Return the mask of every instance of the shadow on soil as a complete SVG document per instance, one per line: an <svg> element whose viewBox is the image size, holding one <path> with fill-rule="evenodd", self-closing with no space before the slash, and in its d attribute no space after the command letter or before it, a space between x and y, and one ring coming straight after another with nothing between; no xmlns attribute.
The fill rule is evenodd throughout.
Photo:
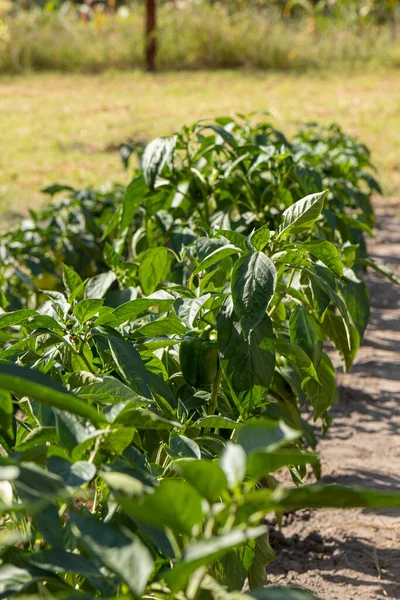
<svg viewBox="0 0 400 600"><path fill-rule="evenodd" d="M376 577L380 578L383 573L385 581L381 590L377 592L377 598L400 598L400 584L396 577L396 566L400 561L400 549L377 549L366 540L360 537L348 537L343 540L333 536L322 537L317 531L313 531L303 538L297 534L286 538L280 531L270 529L270 542L276 553L276 560L268 566L268 573L275 576L280 575L285 576L291 571L300 574L318 570L319 575L325 580L339 586L349 584L355 588L353 593L357 594L357 586L376 585Z"/></svg>

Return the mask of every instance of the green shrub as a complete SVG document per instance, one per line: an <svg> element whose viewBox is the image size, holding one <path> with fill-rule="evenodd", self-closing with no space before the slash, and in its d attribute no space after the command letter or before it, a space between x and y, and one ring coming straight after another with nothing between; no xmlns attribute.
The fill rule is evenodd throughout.
<svg viewBox="0 0 400 600"><path fill-rule="evenodd" d="M331 69L399 66L399 46L388 26L369 26L364 28L361 35L357 26L344 20L321 17L316 19L311 31L309 19L284 20L273 11L261 12L249 9L230 12L220 4L191 6L180 10L169 4L160 7L158 37L159 44L158 61L160 69L191 69L247 67L251 68L301 71L317 69ZM96 72L112 69L134 69L144 67L143 9L134 5L128 18L101 15L89 23L80 22L73 8L67 13L42 11L20 12L0 20L0 72L18 72L26 70L46 70Z"/></svg>
<svg viewBox="0 0 400 600"><path fill-rule="evenodd" d="M346 368L350 368L369 318L368 290L362 280L363 269L369 265L397 281L389 271L369 260L363 240L375 221L369 196L380 187L370 173L369 150L335 126L323 130L314 125L302 129L291 144L281 132L253 117L212 121L197 123L171 138L157 138L144 149L140 167L128 188L99 193L54 185L48 193L67 192L67 198L35 215L15 231L4 235L1 244L0 385L0 598L151 598L186 600L252 599L315 600L313 594L293 588L264 588L266 565L274 558L264 520L266 513L309 507L400 507L400 494L316 483L305 485L306 476L321 477L314 428L304 411L307 405L326 431L330 423L329 409L336 399L335 372L324 342L330 340L341 354ZM288 469L294 485L279 486L276 471ZM250 592L241 592L247 579Z"/></svg>

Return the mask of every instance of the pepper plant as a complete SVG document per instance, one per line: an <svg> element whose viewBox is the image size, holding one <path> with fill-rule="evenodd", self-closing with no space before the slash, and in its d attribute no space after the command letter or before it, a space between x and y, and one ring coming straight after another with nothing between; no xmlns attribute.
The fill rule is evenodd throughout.
<svg viewBox="0 0 400 600"><path fill-rule="evenodd" d="M265 567L273 558L264 521L265 514L306 507L399 507L400 494L305 483L306 475L318 480L320 473L315 434L308 408L326 429L330 424L329 409L336 400L335 372L325 343L330 340L342 356L346 370L350 368L369 320L368 290L361 278L364 266L373 266L395 281L393 274L367 259L361 237L374 222L368 198L376 183L363 169L369 165L368 151L333 127L320 136L314 126L302 130L292 145L268 124L237 123L227 118L209 126L198 124L170 140L157 140L144 151L141 169L125 192L120 187L100 193L69 191L72 197L18 229L3 236L0 335L0 598L167 598L181 600L255 599L310 600L313 596L299 589L265 587ZM293 486L280 486L277 470L289 469Z"/></svg>

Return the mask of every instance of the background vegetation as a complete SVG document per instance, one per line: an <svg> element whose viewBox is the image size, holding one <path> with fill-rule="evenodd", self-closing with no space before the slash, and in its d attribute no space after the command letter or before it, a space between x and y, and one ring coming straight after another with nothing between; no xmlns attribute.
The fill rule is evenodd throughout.
<svg viewBox="0 0 400 600"><path fill-rule="evenodd" d="M351 68L398 67L400 62L400 49L397 37L397 2L392 0L376 2L369 0L359 2L321 1L313 4L310 0L277 2L273 1L247 2L193 2L178 0L161 4L158 9L158 66L160 70L246 67L262 69L279 69L296 71ZM102 10L92 11L89 21L83 18L75 4L58 2L7 4L3 1L0 10L0 73L15 73L27 70L52 70L95 73L109 69L127 70L144 67L144 2L131 3L111 15Z"/></svg>

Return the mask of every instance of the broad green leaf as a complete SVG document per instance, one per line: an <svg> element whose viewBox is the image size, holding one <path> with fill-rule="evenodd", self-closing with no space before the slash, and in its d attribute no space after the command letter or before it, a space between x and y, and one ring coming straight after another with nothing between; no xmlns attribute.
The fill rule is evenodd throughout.
<svg viewBox="0 0 400 600"><path fill-rule="evenodd" d="M281 509L288 510L295 510L303 508L356 508L360 507L374 509L400 507L400 492L392 491L381 491L358 487L345 487L337 485L314 484L297 488L282 488L278 487L273 493L271 497L271 502Z"/></svg>
<svg viewBox="0 0 400 600"><path fill-rule="evenodd" d="M129 301L121 305L115 309L112 314L115 324L118 325L128 321L133 321L138 317L146 312L150 308L157 306L160 312L166 311L170 309L175 299L174 297L168 294L167 297L157 297L155 296L147 298L140 298Z"/></svg>
<svg viewBox="0 0 400 600"><path fill-rule="evenodd" d="M347 309L355 326L359 332L360 338L362 341L370 316L369 290L365 283L357 277L351 269L345 269L344 276L340 283L340 292L346 304Z"/></svg>
<svg viewBox="0 0 400 600"><path fill-rule="evenodd" d="M259 480L263 476L278 470L285 466L293 465L294 466L302 466L308 464L318 464L319 459L316 454L302 452L296 449L280 449L276 450L268 450L264 451L258 450L252 452L248 458L247 469L248 475L252 478Z"/></svg>
<svg viewBox="0 0 400 600"><path fill-rule="evenodd" d="M276 351L288 360L299 373L302 379L302 386L310 379L318 380L317 374L313 363L302 347L281 338L276 339Z"/></svg>
<svg viewBox="0 0 400 600"><path fill-rule="evenodd" d="M265 224L265 225L254 231L246 238L246 244L250 250L255 250L261 252L269 241L271 235L270 226L269 224Z"/></svg>
<svg viewBox="0 0 400 600"><path fill-rule="evenodd" d="M63 327L54 319L50 316L41 314L37 311L25 309L22 309L17 311L6 313L0 315L0 329L17 325L25 327L29 329L45 328L59 332L64 333Z"/></svg>
<svg viewBox="0 0 400 600"><path fill-rule="evenodd" d="M110 335L108 338L108 343L114 360L119 370L128 384L140 395L152 400L151 388L155 393L160 395L173 405L177 403L167 383L161 377L147 370L145 365L139 353L133 345L121 338L115 337Z"/></svg>
<svg viewBox="0 0 400 600"><path fill-rule="evenodd" d="M224 259L235 254L241 254L242 252L241 248L230 244L218 248L209 254L196 268L192 274L191 277L195 276L202 271L204 271Z"/></svg>
<svg viewBox="0 0 400 600"><path fill-rule="evenodd" d="M343 274L343 266L339 250L330 242L325 240L315 240L302 244L299 248L305 248L313 256L324 263L329 268L330 268L337 277L341 277Z"/></svg>
<svg viewBox="0 0 400 600"><path fill-rule="evenodd" d="M116 279L116 274L112 271L108 271L95 276L88 280L85 287L85 295L87 299L99 299L103 298L109 289Z"/></svg>
<svg viewBox="0 0 400 600"><path fill-rule="evenodd" d="M201 459L201 454L200 449L197 443L193 440L185 436L177 434L176 432L172 432L170 440L170 448L173 458L190 458Z"/></svg>
<svg viewBox="0 0 400 600"><path fill-rule="evenodd" d="M138 274L140 283L145 294L149 295L155 291L159 284L167 278L169 272L172 255L171 254L166 247L161 246L157 248L150 248L140 257L140 261Z"/></svg>
<svg viewBox="0 0 400 600"><path fill-rule="evenodd" d="M266 255L261 252L252 252L243 256L235 263L232 274L232 296L235 309L246 335L259 324L265 314L268 305L274 295L276 283L276 270L274 264Z"/></svg>
<svg viewBox="0 0 400 600"><path fill-rule="evenodd" d="M47 464L49 471L61 477L68 486L79 487L84 484L91 481L96 476L96 467L91 463L87 461L79 461L72 463L57 456L53 456L48 459Z"/></svg>
<svg viewBox="0 0 400 600"><path fill-rule="evenodd" d="M269 542L269 533L268 532L257 538L254 550L254 558L249 570L248 575L249 585L251 589L264 586L267 578L266 569L267 565L275 560L275 553Z"/></svg>
<svg viewBox="0 0 400 600"><path fill-rule="evenodd" d="M166 335L183 335L189 330L173 313L167 317L155 320L150 322L135 330L135 336L154 337Z"/></svg>
<svg viewBox="0 0 400 600"><path fill-rule="evenodd" d="M296 165L294 169L294 175L298 180L301 186L303 193L308 194L312 194L318 192L323 186L321 174L317 170L308 168L300 165Z"/></svg>
<svg viewBox="0 0 400 600"><path fill-rule="evenodd" d="M150 189L153 189L162 170L165 165L169 165L172 161L176 144L176 136L169 138L160 137L155 139L147 145L142 158L142 163L143 175L146 183Z"/></svg>
<svg viewBox="0 0 400 600"><path fill-rule="evenodd" d="M383 275L395 284L400 285L400 281L398 277L385 265L371 258L363 259L360 258L356 260L357 263L362 264L373 269L374 270Z"/></svg>
<svg viewBox="0 0 400 600"><path fill-rule="evenodd" d="M14 415L12 399L11 394L6 390L0 389L0 433L5 439L8 444L12 446L15 440L14 421Z"/></svg>
<svg viewBox="0 0 400 600"><path fill-rule="evenodd" d="M0 565L0 598L6 599L16 594L21 592L36 582L50 580L55 576L44 570L30 565L18 566L7 564Z"/></svg>
<svg viewBox="0 0 400 600"><path fill-rule="evenodd" d="M183 458L174 461L173 466L174 470L187 480L202 496L211 502L215 502L228 487L228 483L224 472L218 464L219 463L203 460L198 460L194 458Z"/></svg>
<svg viewBox="0 0 400 600"><path fill-rule="evenodd" d="M109 376L96 376L93 382L83 386L78 391L79 397L87 399L91 402L104 403L116 403L128 400L130 400L140 406L143 400L139 395L117 378Z"/></svg>
<svg viewBox="0 0 400 600"><path fill-rule="evenodd" d="M193 423L191 427L196 427L218 429L227 429L231 430L236 429L241 425L237 421L223 416L210 415L208 416L202 417Z"/></svg>
<svg viewBox="0 0 400 600"><path fill-rule="evenodd" d="M154 566L151 554L143 543L127 529L119 530L99 521L86 511L82 513L72 513L70 518L74 527L81 539L83 546L109 569L123 579L137 598L142 596Z"/></svg>
<svg viewBox="0 0 400 600"><path fill-rule="evenodd" d="M104 301L101 299L87 299L83 300L76 305L73 310L73 313L81 324L83 324L87 321L95 316L99 311L102 306Z"/></svg>
<svg viewBox="0 0 400 600"><path fill-rule="evenodd" d="M309 195L297 202L284 211L283 215L283 222L279 230L278 239L302 229L310 228L320 216L323 207L324 201L327 191L322 191L324 192Z"/></svg>
<svg viewBox="0 0 400 600"><path fill-rule="evenodd" d="M225 475L230 489L235 489L244 480L246 473L246 468L247 460L246 455L242 447L227 441L225 449L221 455L219 460L221 468Z"/></svg>
<svg viewBox="0 0 400 600"><path fill-rule="evenodd" d="M171 591L175 592L185 587L192 573L200 567L204 565L210 565L217 559L234 549L247 542L247 540L254 539L264 534L267 530L265 526L243 529L234 529L225 535L212 537L198 542L194 542L187 547L180 562L174 565L173 569L164 574L164 578Z"/></svg>
<svg viewBox="0 0 400 600"><path fill-rule="evenodd" d="M241 249L242 250L246 251L247 247L245 242L246 238L244 235L239 232L235 231L220 229L216 229L214 233L219 236L224 237L233 245Z"/></svg>
<svg viewBox="0 0 400 600"><path fill-rule="evenodd" d="M101 576L97 565L91 560L81 555L76 554L72 552L68 552L62 549L47 550L30 554L29 559L29 563L37 567L56 573L71 573L95 578Z"/></svg>
<svg viewBox="0 0 400 600"><path fill-rule="evenodd" d="M182 533L189 536L197 535L199 533L203 518L202 499L198 492L190 485L181 481L169 479L164 479L154 491L143 496L132 498L117 494L116 498L127 514L163 531L168 527L176 533Z"/></svg>
<svg viewBox="0 0 400 600"><path fill-rule="evenodd" d="M318 379L319 383L313 380L309 380L306 385L306 393L313 407L314 413L314 422L332 405L335 400L337 395L335 370L329 357L324 351L322 354L321 360L317 368Z"/></svg>
<svg viewBox="0 0 400 600"><path fill-rule="evenodd" d="M58 384L45 375L35 370L30 369L9 364L0 364L0 388L4 390L8 390L21 397L28 396L37 401L48 406L60 409L86 418L96 424L100 424L106 422L105 417L93 408L66 391Z"/></svg>
<svg viewBox="0 0 400 600"><path fill-rule="evenodd" d="M258 419L242 425L237 431L236 436L237 443L242 446L247 456L251 455L255 451L261 450L264 451L274 451L297 440L301 436L301 432L291 428L282 421L275 421L264 419Z"/></svg>
<svg viewBox="0 0 400 600"><path fill-rule="evenodd" d="M121 220L118 229L118 237L120 238L123 234L126 228L130 226L136 213L138 208L143 200L147 189L144 178L141 175L134 178L127 188L123 199Z"/></svg>
<svg viewBox="0 0 400 600"><path fill-rule="evenodd" d="M341 298L332 287L330 277L327 272L332 273L326 268L319 264L315 264L303 269L306 271L313 283L315 283L336 307L342 315L346 330L349 346L351 345L351 341L349 328L350 324L349 315L349 311L346 305Z"/></svg>
<svg viewBox="0 0 400 600"><path fill-rule="evenodd" d="M197 298L191 299L187 299L179 298L175 301L174 305L174 309L176 314L188 328L192 329L196 318L199 312L202 308L208 301L211 297L211 293L207 293Z"/></svg>
<svg viewBox="0 0 400 600"><path fill-rule="evenodd" d="M322 326L324 332L332 342L337 350L343 358L345 367L345 372L349 371L352 365L360 344L360 336L357 329L352 325L349 326L351 342L351 349L349 347L346 330L342 318L331 311L329 309L325 314L324 320Z"/></svg>
<svg viewBox="0 0 400 600"><path fill-rule="evenodd" d="M72 268L65 264L63 264L63 273L62 277L64 286L67 292L70 303L76 296L77 291L82 287L83 281L79 274Z"/></svg>
<svg viewBox="0 0 400 600"><path fill-rule="evenodd" d="M222 368L225 375L233 389L237 393L253 389L255 385L268 389L273 377L275 366L275 343L271 320L266 314L261 321L250 333L247 342L241 332L240 326L236 319L233 309L232 300L228 297L224 303L217 317L218 341Z"/></svg>
<svg viewBox="0 0 400 600"><path fill-rule="evenodd" d="M313 361L315 365L318 365L322 351L323 337L320 327L316 320L310 314L305 307L300 304L296 304L292 312L289 320L290 330L290 342L296 344L301 347Z"/></svg>

